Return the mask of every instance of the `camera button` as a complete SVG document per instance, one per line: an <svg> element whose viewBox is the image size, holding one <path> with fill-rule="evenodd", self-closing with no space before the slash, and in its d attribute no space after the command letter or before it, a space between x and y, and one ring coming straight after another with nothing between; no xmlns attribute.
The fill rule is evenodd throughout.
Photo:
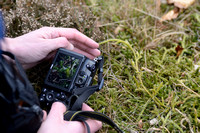
<svg viewBox="0 0 200 133"><path fill-rule="evenodd" d="M85 72L84 71L80 71L79 74L80 76L84 76L85 74Z"/></svg>
<svg viewBox="0 0 200 133"><path fill-rule="evenodd" d="M55 99L55 95L51 92L48 92L46 96L46 100L49 102L51 102Z"/></svg>
<svg viewBox="0 0 200 133"><path fill-rule="evenodd" d="M81 78L79 78L78 83L81 84L83 83L83 79Z"/></svg>
<svg viewBox="0 0 200 133"><path fill-rule="evenodd" d="M95 64L91 65L87 64L86 66L89 71L94 72L96 68Z"/></svg>
<svg viewBox="0 0 200 133"><path fill-rule="evenodd" d="M90 68L90 65L88 64L85 66L88 68Z"/></svg>
<svg viewBox="0 0 200 133"><path fill-rule="evenodd" d="M57 98L53 101L55 102L59 101Z"/></svg>
<svg viewBox="0 0 200 133"><path fill-rule="evenodd" d="M66 95L62 94L64 95L61 95L61 99L64 100L66 99Z"/></svg>
<svg viewBox="0 0 200 133"><path fill-rule="evenodd" d="M59 93L57 93L56 96L56 98L60 98L61 94Z"/></svg>
<svg viewBox="0 0 200 133"><path fill-rule="evenodd" d="M39 101L42 102L46 101L45 100L45 98L44 97L40 97Z"/></svg>
<svg viewBox="0 0 200 133"><path fill-rule="evenodd" d="M46 91L47 93L47 89L45 88L43 88L42 91L43 92L45 93Z"/></svg>
<svg viewBox="0 0 200 133"><path fill-rule="evenodd" d="M91 71L93 71L97 68L96 67L94 64L90 67Z"/></svg>

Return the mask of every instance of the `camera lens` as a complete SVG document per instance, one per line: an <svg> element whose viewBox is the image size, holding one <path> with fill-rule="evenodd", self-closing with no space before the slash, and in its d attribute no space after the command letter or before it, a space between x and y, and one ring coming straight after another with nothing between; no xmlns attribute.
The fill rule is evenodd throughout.
<svg viewBox="0 0 200 133"><path fill-rule="evenodd" d="M53 101L55 96L54 95L52 92L48 92L50 93L47 93L46 97L47 101L52 102Z"/></svg>

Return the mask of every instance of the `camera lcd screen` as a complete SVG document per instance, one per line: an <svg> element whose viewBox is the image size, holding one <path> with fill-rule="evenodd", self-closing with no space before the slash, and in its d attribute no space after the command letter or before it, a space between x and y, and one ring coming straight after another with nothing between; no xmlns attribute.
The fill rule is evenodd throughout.
<svg viewBox="0 0 200 133"><path fill-rule="evenodd" d="M80 63L81 59L77 58L73 56L68 55L61 53L59 53L54 63L52 68L51 69L47 79L47 82L53 85L63 88L67 88L69 87L71 82L72 82L73 78L76 73Z"/></svg>

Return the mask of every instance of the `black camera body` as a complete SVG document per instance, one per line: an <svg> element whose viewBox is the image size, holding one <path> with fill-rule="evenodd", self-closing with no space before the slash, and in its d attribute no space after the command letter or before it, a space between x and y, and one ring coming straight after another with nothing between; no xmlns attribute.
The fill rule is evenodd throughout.
<svg viewBox="0 0 200 133"><path fill-rule="evenodd" d="M48 111L50 108L52 103L56 101L62 101L66 105L68 109L70 109L81 94L77 93L76 92L80 90L82 88L86 88L87 90L87 87L92 85L93 79L95 75L98 68L98 62L103 58L97 58L93 60L88 59L88 58L83 55L74 52L61 48L60 48L57 53L55 57L48 73L45 80L43 89L42 90L39 98L42 108L46 108ZM101 87L103 86L102 84Z"/></svg>

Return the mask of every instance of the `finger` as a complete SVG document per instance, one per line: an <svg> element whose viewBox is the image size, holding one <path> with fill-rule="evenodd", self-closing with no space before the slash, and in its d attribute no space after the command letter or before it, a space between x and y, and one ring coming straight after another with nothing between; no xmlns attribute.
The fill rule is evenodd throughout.
<svg viewBox="0 0 200 133"><path fill-rule="evenodd" d="M91 48L95 48L95 49L99 47L99 44L90 38L83 34L77 30L72 28L55 28L54 31L55 29L54 35L56 35L60 37L66 37L67 39L76 41L84 44Z"/></svg>
<svg viewBox="0 0 200 133"><path fill-rule="evenodd" d="M43 110L43 121L47 118L47 114L45 110Z"/></svg>
<svg viewBox="0 0 200 133"><path fill-rule="evenodd" d="M96 57L100 55L102 53L97 49L91 48L86 45L79 42L73 41L74 40L69 40L69 42L71 42L74 46L75 47L79 49L92 55Z"/></svg>
<svg viewBox="0 0 200 133"><path fill-rule="evenodd" d="M93 133L101 129L102 127L102 122L100 121L89 119L85 121L85 123L86 121L89 126L92 133Z"/></svg>
<svg viewBox="0 0 200 133"><path fill-rule="evenodd" d="M53 103L50 111L48 115L48 118L51 119L55 120L56 121L63 121L63 117L65 110L66 112L66 107L63 103L59 102L54 102L56 103Z"/></svg>
<svg viewBox="0 0 200 133"><path fill-rule="evenodd" d="M52 61L54 58L56 54L57 50L51 52L46 56L45 60L48 61Z"/></svg>
<svg viewBox="0 0 200 133"><path fill-rule="evenodd" d="M84 103L82 105L82 111L94 111L91 107Z"/></svg>
<svg viewBox="0 0 200 133"><path fill-rule="evenodd" d="M95 132L102 128L102 122L95 120L89 119L85 121L88 123L88 124L90 128L91 132ZM94 111L92 108L87 105L88 104L83 103L82 108L83 111Z"/></svg>
<svg viewBox="0 0 200 133"><path fill-rule="evenodd" d="M95 56L91 55L91 54L79 49L75 47L73 51L78 53L81 54L85 55L87 57L92 60L93 59L97 56Z"/></svg>
<svg viewBox="0 0 200 133"><path fill-rule="evenodd" d="M57 49L63 47L61 48L65 48L69 50L73 50L74 48L74 46L64 37L57 37L59 38L49 39L45 39L47 46L45 46L51 50L49 51L53 51Z"/></svg>

